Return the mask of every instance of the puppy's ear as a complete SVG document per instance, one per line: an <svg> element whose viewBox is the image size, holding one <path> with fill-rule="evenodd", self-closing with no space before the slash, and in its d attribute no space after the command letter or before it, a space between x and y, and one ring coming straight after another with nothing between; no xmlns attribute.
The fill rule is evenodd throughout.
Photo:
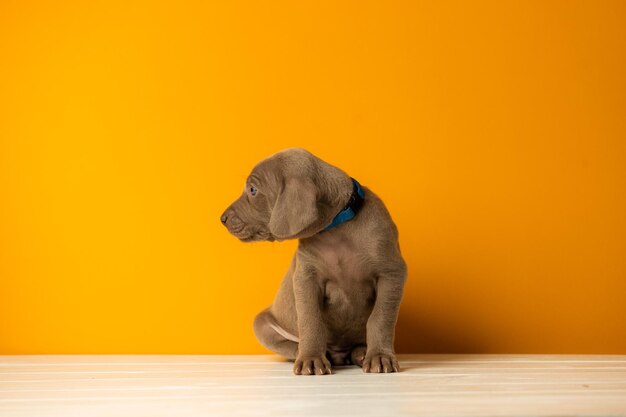
<svg viewBox="0 0 626 417"><path fill-rule="evenodd" d="M288 178L278 196L268 224L270 232L278 239L287 239L293 237L315 222L318 216L318 211L316 205L317 196L316 187L310 179Z"/></svg>

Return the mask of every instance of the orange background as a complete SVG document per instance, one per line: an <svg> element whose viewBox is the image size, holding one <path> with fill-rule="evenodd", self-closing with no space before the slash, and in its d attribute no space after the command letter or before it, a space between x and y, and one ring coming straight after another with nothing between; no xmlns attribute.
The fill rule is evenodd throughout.
<svg viewBox="0 0 626 417"><path fill-rule="evenodd" d="M626 353L626 1L505 2L321 1L304 2L58 1L1 1L0 7L0 353L266 353L252 333L252 317L271 302L295 248L295 242L243 244L227 233L218 220L222 210L240 194L247 173L258 160L286 147L302 146L340 167L382 196L400 229L402 246L410 271L397 334L398 352Z"/></svg>

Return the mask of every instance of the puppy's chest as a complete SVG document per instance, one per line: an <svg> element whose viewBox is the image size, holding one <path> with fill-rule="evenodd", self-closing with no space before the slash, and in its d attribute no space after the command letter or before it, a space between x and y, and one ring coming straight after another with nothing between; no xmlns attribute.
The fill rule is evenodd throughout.
<svg viewBox="0 0 626 417"><path fill-rule="evenodd" d="M318 251L319 261L318 269L323 278L325 297L330 304L341 305L359 303L360 299L369 298L370 294L369 287L373 287L373 281L366 257L355 248L350 245L344 244L329 245L321 246Z"/></svg>
<svg viewBox="0 0 626 417"><path fill-rule="evenodd" d="M346 244L340 244L336 245L326 245L318 248L318 254L320 262L319 269L327 280L337 281L339 283L346 281L346 284L363 278L369 273L365 257L354 248Z"/></svg>

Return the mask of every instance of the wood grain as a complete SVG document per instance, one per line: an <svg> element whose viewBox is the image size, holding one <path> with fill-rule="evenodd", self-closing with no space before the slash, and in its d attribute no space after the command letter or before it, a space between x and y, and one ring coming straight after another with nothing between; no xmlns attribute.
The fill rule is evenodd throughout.
<svg viewBox="0 0 626 417"><path fill-rule="evenodd" d="M276 356L120 355L58 355L52 356L0 356L0 417L51 416L179 416L433 416L609 416L626 415L626 355L400 355L401 372L397 374L364 374L357 367L339 367L329 376L293 376L291 364Z"/></svg>

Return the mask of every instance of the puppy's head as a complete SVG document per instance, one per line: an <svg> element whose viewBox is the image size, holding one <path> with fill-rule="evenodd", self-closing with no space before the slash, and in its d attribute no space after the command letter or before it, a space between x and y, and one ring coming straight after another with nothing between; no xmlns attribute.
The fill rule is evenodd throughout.
<svg viewBox="0 0 626 417"><path fill-rule="evenodd" d="M322 161L304 149L292 148L273 155L257 164L247 178L242 195L225 210L221 217L221 221L227 228L229 232L244 242L268 240L269 241L308 237L322 230L332 219L337 209L351 192L351 179L340 170Z"/></svg>

